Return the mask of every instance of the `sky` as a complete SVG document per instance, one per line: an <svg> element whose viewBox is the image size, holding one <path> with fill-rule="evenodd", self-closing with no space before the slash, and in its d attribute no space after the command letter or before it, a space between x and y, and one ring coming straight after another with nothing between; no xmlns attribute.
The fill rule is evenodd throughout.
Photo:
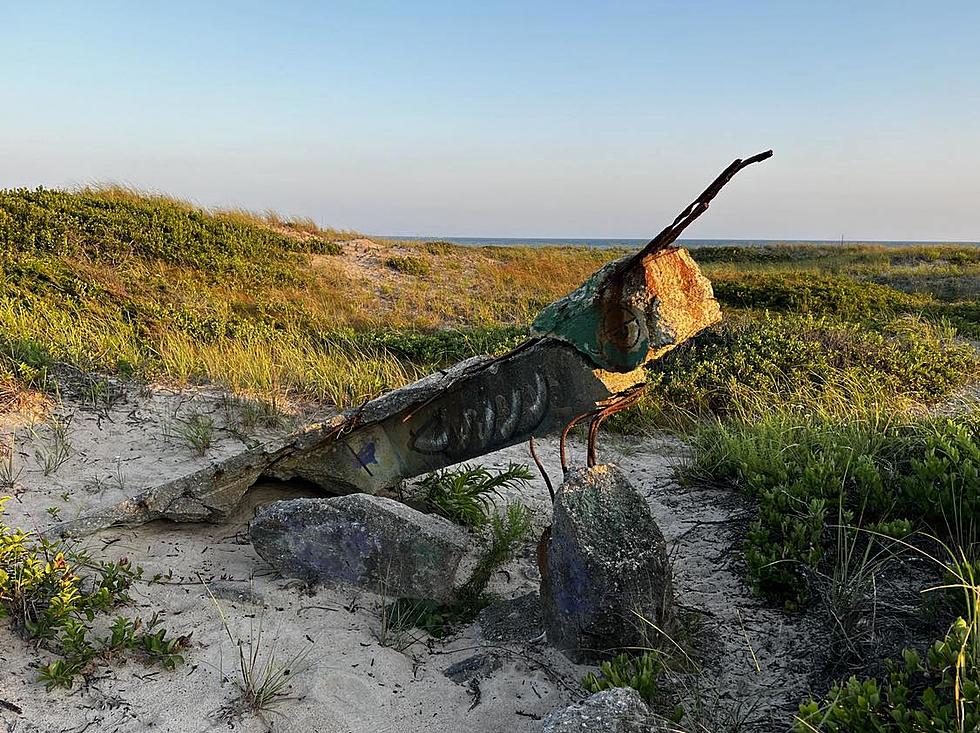
<svg viewBox="0 0 980 733"><path fill-rule="evenodd" d="M772 148L775 157L740 174L685 236L695 238L980 240L980 3L970 1L586 2L188 2L39 2L0 3L0 187L65 187L110 182L171 194L205 206L241 207L311 217L323 225L389 235L643 238L656 234L732 160Z"/></svg>

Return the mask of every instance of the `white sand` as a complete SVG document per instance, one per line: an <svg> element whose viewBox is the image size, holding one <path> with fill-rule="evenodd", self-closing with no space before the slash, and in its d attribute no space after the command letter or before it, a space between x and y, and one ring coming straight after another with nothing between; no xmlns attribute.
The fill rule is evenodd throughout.
<svg viewBox="0 0 980 733"><path fill-rule="evenodd" d="M158 610L167 628L179 634L193 633L185 664L171 672L133 662L103 668L71 690L46 692L37 680L37 667L51 656L32 649L0 623L0 700L21 708L19 714L0 705L0 731L22 733L40 731L311 731L315 732L538 731L547 712L584 696L579 681L588 668L576 666L542 642L484 642L478 622L447 641L414 644L403 653L379 644L379 596L347 587L307 589L297 582L277 578L248 544L244 531L258 504L298 493L289 487L266 484L254 488L236 513L222 524L176 524L162 521L135 528L105 530L82 541L98 558L126 557L145 568L145 580L161 574L166 582L139 584L135 589L135 606L119 612L148 618ZM737 517L745 510L729 493L681 491L672 477L672 464L683 450L676 442L605 439L601 458L618 462L646 494L670 545L676 549L675 581L683 607L703 609L704 664L723 688L721 698L735 700L742 679L748 699L765 699L762 716L797 703L803 693L806 672L795 653L801 635L791 620L753 600L736 575L729 552ZM216 394L143 390L99 412L67 398L60 412L71 417L69 432L73 457L47 478L32 456L48 442L44 429L7 415L2 430L16 429L20 494L7 505L10 523L41 531L55 522L47 507L57 507L62 522L135 493L140 487L190 472L241 448L241 440L222 428L235 419ZM263 649L287 659L309 648L308 658L295 669L288 696L263 715L227 716L236 695L237 653L199 576L217 592L234 636L247 641L261 624ZM492 590L504 599L520 596L538 588L533 546L495 577ZM195 410L215 417L218 440L203 458L172 434L172 425ZM482 650L496 652L503 666L479 682L479 693L442 675L445 668ZM534 509L538 526L547 523L550 503L544 483L538 479L520 498ZM488 455L484 464L530 463L525 445ZM554 480L559 478L556 441L546 439L538 445ZM575 463L584 462L582 445L572 444ZM764 672L754 672L753 652Z"/></svg>

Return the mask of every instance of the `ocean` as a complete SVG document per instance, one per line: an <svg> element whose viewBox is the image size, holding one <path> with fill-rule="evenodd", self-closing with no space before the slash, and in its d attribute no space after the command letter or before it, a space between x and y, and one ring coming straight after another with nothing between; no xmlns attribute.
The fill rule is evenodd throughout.
<svg viewBox="0 0 980 733"><path fill-rule="evenodd" d="M390 236L384 235L385 239L405 241L442 241L460 245L473 246L528 246L533 247L572 246L602 248L622 248L635 249L647 243L649 239L573 238L500 238L421 236ZM812 245L819 246L876 245L889 247L910 246L933 246L946 244L960 246L980 246L980 242L904 241L891 241L805 240L685 239L681 238L677 243L689 249L727 246L758 247L773 245Z"/></svg>

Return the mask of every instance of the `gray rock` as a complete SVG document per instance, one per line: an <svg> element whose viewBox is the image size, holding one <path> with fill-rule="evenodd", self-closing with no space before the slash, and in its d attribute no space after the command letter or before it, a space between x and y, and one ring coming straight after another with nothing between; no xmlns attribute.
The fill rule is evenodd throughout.
<svg viewBox="0 0 980 733"><path fill-rule="evenodd" d="M467 543L467 534L446 519L421 513L395 500L363 494L327 498L305 498L274 502L260 512L250 525L250 538L258 554L285 576L320 582L345 582L375 591L383 589L388 596L443 600L451 597L456 570Z"/></svg>
<svg viewBox="0 0 980 733"><path fill-rule="evenodd" d="M466 658L451 665L444 671L444 675L451 680L461 685L470 680L488 677L502 667L502 661L497 655L480 653Z"/></svg>
<svg viewBox="0 0 980 733"><path fill-rule="evenodd" d="M666 733L669 729L664 725L663 720L651 712L636 690L621 687L602 691L594 694L581 703L551 713L543 721L543 733Z"/></svg>
<svg viewBox="0 0 980 733"><path fill-rule="evenodd" d="M540 596L536 591L517 598L493 602L484 608L478 616L483 638L488 641L500 642L505 641L529 641L540 636L543 630Z"/></svg>
<svg viewBox="0 0 980 733"><path fill-rule="evenodd" d="M549 641L576 662L602 657L621 648L649 646L654 629L643 618L662 628L669 617L672 588L665 541L643 496L636 491L618 468L610 464L576 470L559 488L554 507L554 517L542 575L541 590L543 617Z"/></svg>

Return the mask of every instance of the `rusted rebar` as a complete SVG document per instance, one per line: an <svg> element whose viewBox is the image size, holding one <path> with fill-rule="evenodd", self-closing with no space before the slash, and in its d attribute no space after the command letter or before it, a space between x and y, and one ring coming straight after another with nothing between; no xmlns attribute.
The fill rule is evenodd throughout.
<svg viewBox="0 0 980 733"><path fill-rule="evenodd" d="M529 446L530 454L548 488L550 497L554 504L555 494L552 482L536 452L533 435L529 440Z"/></svg>

